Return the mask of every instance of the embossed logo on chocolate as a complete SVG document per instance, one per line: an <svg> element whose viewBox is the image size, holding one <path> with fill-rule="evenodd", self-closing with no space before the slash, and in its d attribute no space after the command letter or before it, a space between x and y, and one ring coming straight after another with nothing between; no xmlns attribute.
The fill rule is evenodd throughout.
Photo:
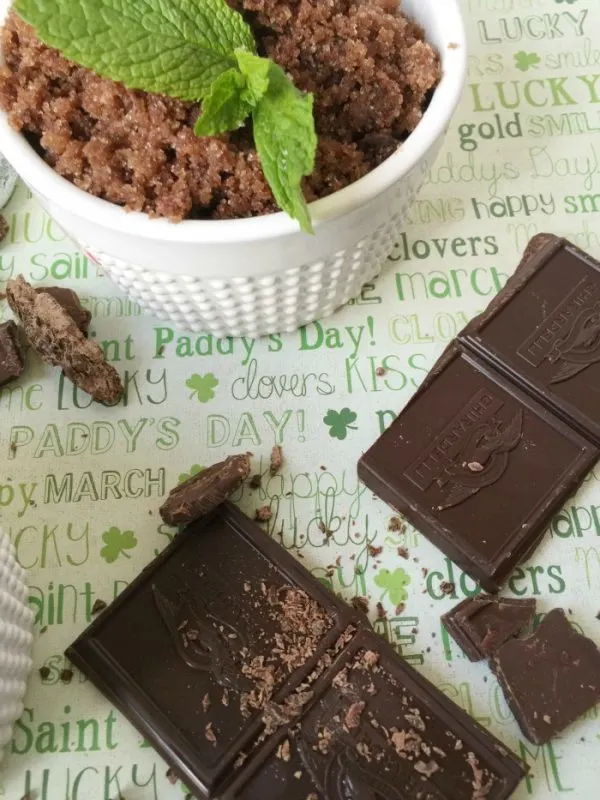
<svg viewBox="0 0 600 800"><path fill-rule="evenodd" d="M455 506L484 489L493 485L501 478L509 464L510 453L517 447L522 437L523 413L519 411L507 421L496 416L505 403L487 389L482 389L474 395L464 407L440 433L426 451L405 472L405 476L424 492L430 489L434 483L442 492L444 500L436 506L436 510L441 511Z"/></svg>
<svg viewBox="0 0 600 800"><path fill-rule="evenodd" d="M221 686L240 692L252 690L253 685L240 671L236 664L234 653L241 650L245 645L243 637L233 626L211 615L193 595L190 589L185 586L177 590L171 597L163 590L153 584L152 589L157 609L170 634L177 652L184 662L192 669L210 673Z"/></svg>
<svg viewBox="0 0 600 800"><path fill-rule="evenodd" d="M538 367L545 361L557 366L557 371L548 383L555 384L568 380L581 372L591 365L600 361L600 286L592 277L587 277L580 281L561 303L553 310L518 349L517 354L532 366Z"/></svg>

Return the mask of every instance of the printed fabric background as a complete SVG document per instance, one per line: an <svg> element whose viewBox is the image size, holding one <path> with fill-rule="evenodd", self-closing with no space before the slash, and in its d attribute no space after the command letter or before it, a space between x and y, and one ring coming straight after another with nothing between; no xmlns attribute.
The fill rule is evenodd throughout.
<svg viewBox="0 0 600 800"><path fill-rule="evenodd" d="M252 451L254 472L263 472L275 442L283 447L285 468L255 491L246 485L233 499L249 514L267 504L274 511L267 530L345 599L368 594L375 627L420 671L528 762L531 771L515 797L544 800L568 793L583 800L596 798L600 739L597 708L546 747L525 742L487 665L469 663L440 626L440 615L477 587L411 527L403 534L388 530L391 511L356 481L356 460L402 409L442 349L473 315L484 308L514 270L527 240L540 230L561 234L600 257L600 4L595 0L462 0L470 37L469 84L443 150L431 173L381 278L346 309L297 333L254 341L191 335L143 315L69 242L20 185L5 212L11 232L0 251L0 293L9 277L22 273L36 284L69 286L79 292L93 315L92 333L123 377L126 393L114 408L97 405L30 354L23 379L0 390L0 521L29 574L37 637L25 711L3 768L1 798L16 800L30 792L37 800L171 800L185 797L185 788L168 782L165 765L126 722L77 671L65 685L63 649L88 625L95 600L111 601L175 533L159 522L158 508L169 489L184 476L233 452ZM533 559L517 568L503 589L507 597L536 597L541 614L559 605L590 636L600 643L600 472L595 471L554 520ZM439 588L443 580L456 583L456 595L448 597ZM376 603L381 602L388 616L379 620ZM408 559L398 557L399 546L408 549ZM10 313L1 301L0 321Z"/></svg>

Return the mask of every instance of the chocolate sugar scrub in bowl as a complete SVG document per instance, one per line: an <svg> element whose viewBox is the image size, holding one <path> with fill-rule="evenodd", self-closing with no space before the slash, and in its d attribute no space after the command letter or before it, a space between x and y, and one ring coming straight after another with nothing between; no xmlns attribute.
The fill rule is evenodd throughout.
<svg viewBox="0 0 600 800"><path fill-rule="evenodd" d="M330 313L359 293L363 284L376 276L399 234L404 217L440 147L464 85L466 57L464 32L457 0L259 0L131 0L125 5L114 0L18 0L4 3L3 68L0 84L0 148L50 215L129 296L151 314L188 329L222 335L256 336L295 328Z"/></svg>

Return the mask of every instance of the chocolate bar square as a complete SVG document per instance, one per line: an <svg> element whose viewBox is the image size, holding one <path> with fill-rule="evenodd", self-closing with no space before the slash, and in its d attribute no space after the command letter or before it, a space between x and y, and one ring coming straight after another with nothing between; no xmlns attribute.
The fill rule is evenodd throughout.
<svg viewBox="0 0 600 800"><path fill-rule="evenodd" d="M98 617L66 653L70 658L143 734L198 796L210 795L221 780L235 772L234 762L264 729L263 719L280 712L285 716L286 700L334 646L344 631L356 622L353 612L330 593L289 554L232 506L223 506L215 513L178 534L164 552Z"/></svg>
<svg viewBox="0 0 600 800"><path fill-rule="evenodd" d="M596 444L600 446L600 404L598 397L600 382L600 263L570 243L555 236L545 235L533 255L528 256L487 311L468 325L459 338L489 362L533 393L537 398Z"/></svg>
<svg viewBox="0 0 600 800"><path fill-rule="evenodd" d="M371 632L361 631L353 640L335 666L315 687L315 700L298 723L289 726L266 744L224 794L224 800L290 800L360 798L384 798L388 800L503 800L512 794L524 773L521 764L497 741L399 657L387 643Z"/></svg>
<svg viewBox="0 0 600 800"><path fill-rule="evenodd" d="M480 359L456 345L447 352L442 366L359 462L359 476L370 489L413 522L437 546L487 590L494 593L516 564L529 554L543 534L547 522L572 493L599 456L597 448Z"/></svg>

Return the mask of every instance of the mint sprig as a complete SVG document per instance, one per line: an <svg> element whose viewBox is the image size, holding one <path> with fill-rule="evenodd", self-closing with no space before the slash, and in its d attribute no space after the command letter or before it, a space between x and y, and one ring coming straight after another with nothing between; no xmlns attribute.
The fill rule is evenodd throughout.
<svg viewBox="0 0 600 800"><path fill-rule="evenodd" d="M265 176L281 209L298 221L303 230L312 232L311 220L301 188L302 178L313 171L317 144L313 112L313 97L298 90L283 70L271 60L257 56L253 32L241 15L222 0L15 0L14 7L18 14L35 29L40 40L63 53L67 58L103 76L122 83L129 88L162 94L188 101L202 101L202 112L194 128L197 136L213 136L238 129L252 116L256 147Z"/></svg>

